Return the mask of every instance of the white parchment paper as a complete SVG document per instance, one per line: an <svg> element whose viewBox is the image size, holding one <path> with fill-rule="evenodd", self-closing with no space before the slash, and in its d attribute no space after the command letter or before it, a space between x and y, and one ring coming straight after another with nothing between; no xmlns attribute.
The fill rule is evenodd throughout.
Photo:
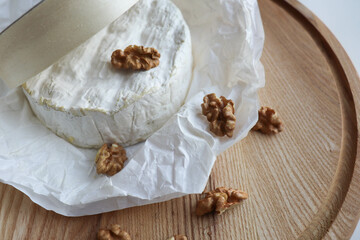
<svg viewBox="0 0 360 240"><path fill-rule="evenodd" d="M202 192L206 184L217 155L245 137L257 120L258 101L257 90L264 86L264 71L259 59L262 53L264 34L256 0L174 0L175 4L180 8L190 28L192 36L194 61L193 80L185 105L158 131L145 142L126 148L129 159L124 169L113 177L97 175L94 163L96 151L78 148L58 137L41 124L33 114L20 88L9 90L0 79L0 181L13 186L26 194L36 203L47 209L68 216L78 216L94 214L163 201L189 194ZM219 138L210 133L207 120L201 113L202 96L211 92L231 98L235 102L237 123L233 138ZM23 0L0 0L0 31L23 12L39 1Z"/></svg>

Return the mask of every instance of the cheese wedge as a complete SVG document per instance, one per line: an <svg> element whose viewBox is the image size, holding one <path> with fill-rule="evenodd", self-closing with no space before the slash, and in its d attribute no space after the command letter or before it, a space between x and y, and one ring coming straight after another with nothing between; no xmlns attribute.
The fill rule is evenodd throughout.
<svg viewBox="0 0 360 240"><path fill-rule="evenodd" d="M132 8L113 23L63 58L58 62L23 84L24 92L34 112L41 122L59 136L79 147L92 148L98 148L104 143L117 142L124 146L132 145L146 139L163 125L182 105L186 96L191 82L192 66L192 52L190 31L180 11L174 4L167 0L141 0ZM135 71L117 70L110 63L112 52L117 49L124 49L129 45L137 45L156 48L161 54L159 66L148 71Z"/></svg>

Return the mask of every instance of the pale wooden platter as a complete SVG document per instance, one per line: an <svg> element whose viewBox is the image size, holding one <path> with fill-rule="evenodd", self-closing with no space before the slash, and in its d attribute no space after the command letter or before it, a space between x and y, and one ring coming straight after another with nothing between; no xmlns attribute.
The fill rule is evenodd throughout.
<svg viewBox="0 0 360 240"><path fill-rule="evenodd" d="M221 186L229 186L247 191L250 197L238 207L220 216L210 215L199 218L194 215L195 205L199 195L188 196L162 203L128 209L99 215L76 218L69 218L47 211L33 203L28 197L11 187L0 183L0 239L94 239L99 228L118 223L132 235L133 239L166 239L174 234L185 234L191 239L349 239L360 217L360 167L358 126L360 122L360 80L346 53L336 39L318 18L312 14L295 0L259 0L266 36L265 47L262 60L266 70L267 82L266 87L259 92L262 104L275 108L285 123L285 131L275 136L266 136L252 132L242 141L219 156L213 170L206 190Z"/></svg>

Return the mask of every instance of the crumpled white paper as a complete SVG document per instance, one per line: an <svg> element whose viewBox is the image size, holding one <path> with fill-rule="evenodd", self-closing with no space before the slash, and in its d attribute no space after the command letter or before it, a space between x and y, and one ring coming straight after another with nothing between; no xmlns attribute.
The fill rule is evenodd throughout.
<svg viewBox="0 0 360 240"><path fill-rule="evenodd" d="M264 36L257 0L174 0L175 4L180 8L191 30L193 46L194 63L193 82L185 105L158 131L145 142L126 149L129 159L124 170L112 177L96 174L94 159L96 151L78 148L58 137L41 124L33 114L20 88L9 90L0 79L0 181L13 186L26 194L36 203L45 208L67 216L78 216L94 214L163 201L189 194L202 192L206 184L217 155L246 136L257 120L258 101L257 90L264 86L264 71L259 59L262 52ZM204 95L212 92L230 98L235 102L237 123L233 138L219 138L210 133L207 120L201 113L200 105ZM16 9L27 1L0 0L0 28L3 28L20 14ZM39 1L26 0L33 4Z"/></svg>

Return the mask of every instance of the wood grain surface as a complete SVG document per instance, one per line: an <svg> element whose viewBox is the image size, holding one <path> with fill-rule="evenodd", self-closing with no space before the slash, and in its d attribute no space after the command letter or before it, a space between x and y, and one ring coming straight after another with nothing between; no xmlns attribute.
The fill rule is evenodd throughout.
<svg viewBox="0 0 360 240"><path fill-rule="evenodd" d="M119 224L130 233L133 239L143 239L164 240L175 234L185 234L191 239L210 239L214 240L233 239L349 239L360 216L360 169L358 124L360 123L360 80L348 57L336 39L318 19L295 0L259 0L266 36L265 47L262 59L266 72L266 87L259 92L262 105L275 107L285 124L285 130L276 136L266 136L252 131L244 140L230 148L219 156L211 174L206 191L221 186L227 186L244 190L249 193L249 198L238 207L219 216L213 215L198 217L194 216L195 205L200 196L193 195L165 202L92 216L73 218L64 217L44 209L31 202L29 198L12 187L0 183L0 239L95 239L97 230L115 223Z"/></svg>

